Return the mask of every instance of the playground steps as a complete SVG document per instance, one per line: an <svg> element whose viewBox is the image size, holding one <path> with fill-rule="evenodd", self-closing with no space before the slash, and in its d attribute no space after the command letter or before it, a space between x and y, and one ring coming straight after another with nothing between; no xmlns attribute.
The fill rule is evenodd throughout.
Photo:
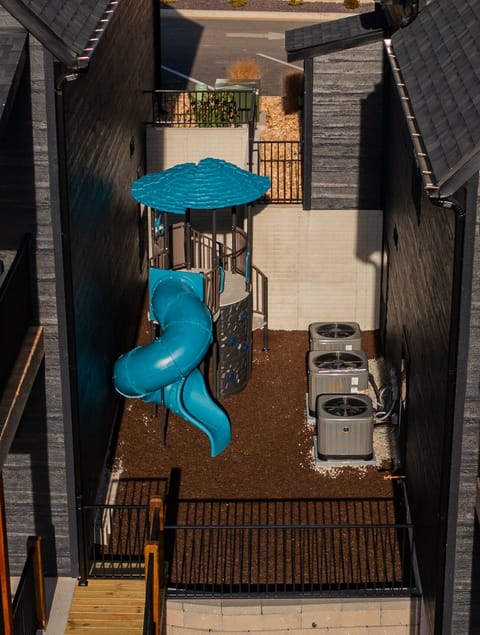
<svg viewBox="0 0 480 635"><path fill-rule="evenodd" d="M141 635L143 626L145 589L145 582L141 579L114 579L108 580L90 579L87 586L77 586L74 593L67 624L65 635L121 635Z"/></svg>
<svg viewBox="0 0 480 635"><path fill-rule="evenodd" d="M374 635L414 635L419 633L420 613L420 602L418 598L403 597L399 598L378 598L372 599L355 598L341 599L335 598L313 599L266 599L255 601L250 599L200 600L167 600L167 635L200 635L204 633L230 635L240 635L240 633L258 633L264 635L305 635L306 633L330 635L336 634L363 635L367 633Z"/></svg>

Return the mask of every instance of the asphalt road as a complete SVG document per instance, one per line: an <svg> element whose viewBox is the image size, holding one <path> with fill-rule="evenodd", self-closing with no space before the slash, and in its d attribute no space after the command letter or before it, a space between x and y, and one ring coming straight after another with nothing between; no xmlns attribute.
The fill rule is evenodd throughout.
<svg viewBox="0 0 480 635"><path fill-rule="evenodd" d="M213 87L216 79L227 77L227 67L234 61L246 58L254 58L262 69L261 90L262 95L281 95L283 77L288 68L303 69L302 64L298 62L291 64L287 63L284 42L284 34L286 30L314 23L315 19L306 17L305 21L278 20L226 19L210 19L186 17L162 17L161 23L162 41L162 89L193 89L196 82L203 83Z"/></svg>

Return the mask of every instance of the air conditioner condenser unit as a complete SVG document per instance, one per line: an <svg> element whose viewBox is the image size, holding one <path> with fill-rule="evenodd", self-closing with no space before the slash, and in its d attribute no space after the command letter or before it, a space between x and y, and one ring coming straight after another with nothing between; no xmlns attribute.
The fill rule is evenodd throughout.
<svg viewBox="0 0 480 635"><path fill-rule="evenodd" d="M370 396L361 394L356 395L350 394L343 395L322 395L318 397L316 422L317 426L316 449L319 460L352 459L370 461L373 457L373 409Z"/></svg>
<svg viewBox="0 0 480 635"><path fill-rule="evenodd" d="M368 360L364 352L359 350L353 351L309 351L308 356L308 404L310 413L315 413L317 397L322 394L367 392L369 375Z"/></svg>
<svg viewBox="0 0 480 635"><path fill-rule="evenodd" d="M362 333L358 324L354 322L316 322L309 325L309 334L310 350L345 350L349 351L362 349Z"/></svg>

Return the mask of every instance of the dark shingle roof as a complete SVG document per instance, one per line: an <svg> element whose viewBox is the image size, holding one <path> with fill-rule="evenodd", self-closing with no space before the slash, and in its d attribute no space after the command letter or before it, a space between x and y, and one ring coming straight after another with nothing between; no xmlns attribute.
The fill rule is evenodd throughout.
<svg viewBox="0 0 480 635"><path fill-rule="evenodd" d="M27 33L22 29L10 29L4 28L0 30L0 130L6 122L13 98L26 58L26 43Z"/></svg>
<svg viewBox="0 0 480 635"><path fill-rule="evenodd" d="M451 195L471 176L480 170L480 0L437 0L422 10L410 26L395 33L392 37L392 44L416 121L431 163L434 179L440 187L439 195Z"/></svg>
<svg viewBox="0 0 480 635"><path fill-rule="evenodd" d="M1 4L56 57L70 67L87 65L93 46L89 41L103 16L108 20L110 13L104 14L109 7L113 11L119 2L108 0L0 0Z"/></svg>
<svg viewBox="0 0 480 635"><path fill-rule="evenodd" d="M382 39L388 27L386 16L381 8L373 12L365 13L345 18L290 30L286 32L285 44L288 60L293 61L330 53L365 44Z"/></svg>

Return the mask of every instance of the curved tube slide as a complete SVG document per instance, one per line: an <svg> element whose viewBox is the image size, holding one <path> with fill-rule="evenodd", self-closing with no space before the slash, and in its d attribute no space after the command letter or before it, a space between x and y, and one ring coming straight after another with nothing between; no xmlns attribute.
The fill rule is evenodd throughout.
<svg viewBox="0 0 480 635"><path fill-rule="evenodd" d="M176 272L165 272L166 276L160 279L153 289L151 295L151 306L152 316L161 326L161 336L147 345L136 347L118 359L114 367L114 384L117 391L125 397L142 399L147 402L162 404L208 435L211 446L211 455L215 456L224 450L230 442L231 436L229 419L225 412L210 396L202 374L197 368L205 356L212 341L212 318L210 312L198 295L190 281L187 274Z"/></svg>

